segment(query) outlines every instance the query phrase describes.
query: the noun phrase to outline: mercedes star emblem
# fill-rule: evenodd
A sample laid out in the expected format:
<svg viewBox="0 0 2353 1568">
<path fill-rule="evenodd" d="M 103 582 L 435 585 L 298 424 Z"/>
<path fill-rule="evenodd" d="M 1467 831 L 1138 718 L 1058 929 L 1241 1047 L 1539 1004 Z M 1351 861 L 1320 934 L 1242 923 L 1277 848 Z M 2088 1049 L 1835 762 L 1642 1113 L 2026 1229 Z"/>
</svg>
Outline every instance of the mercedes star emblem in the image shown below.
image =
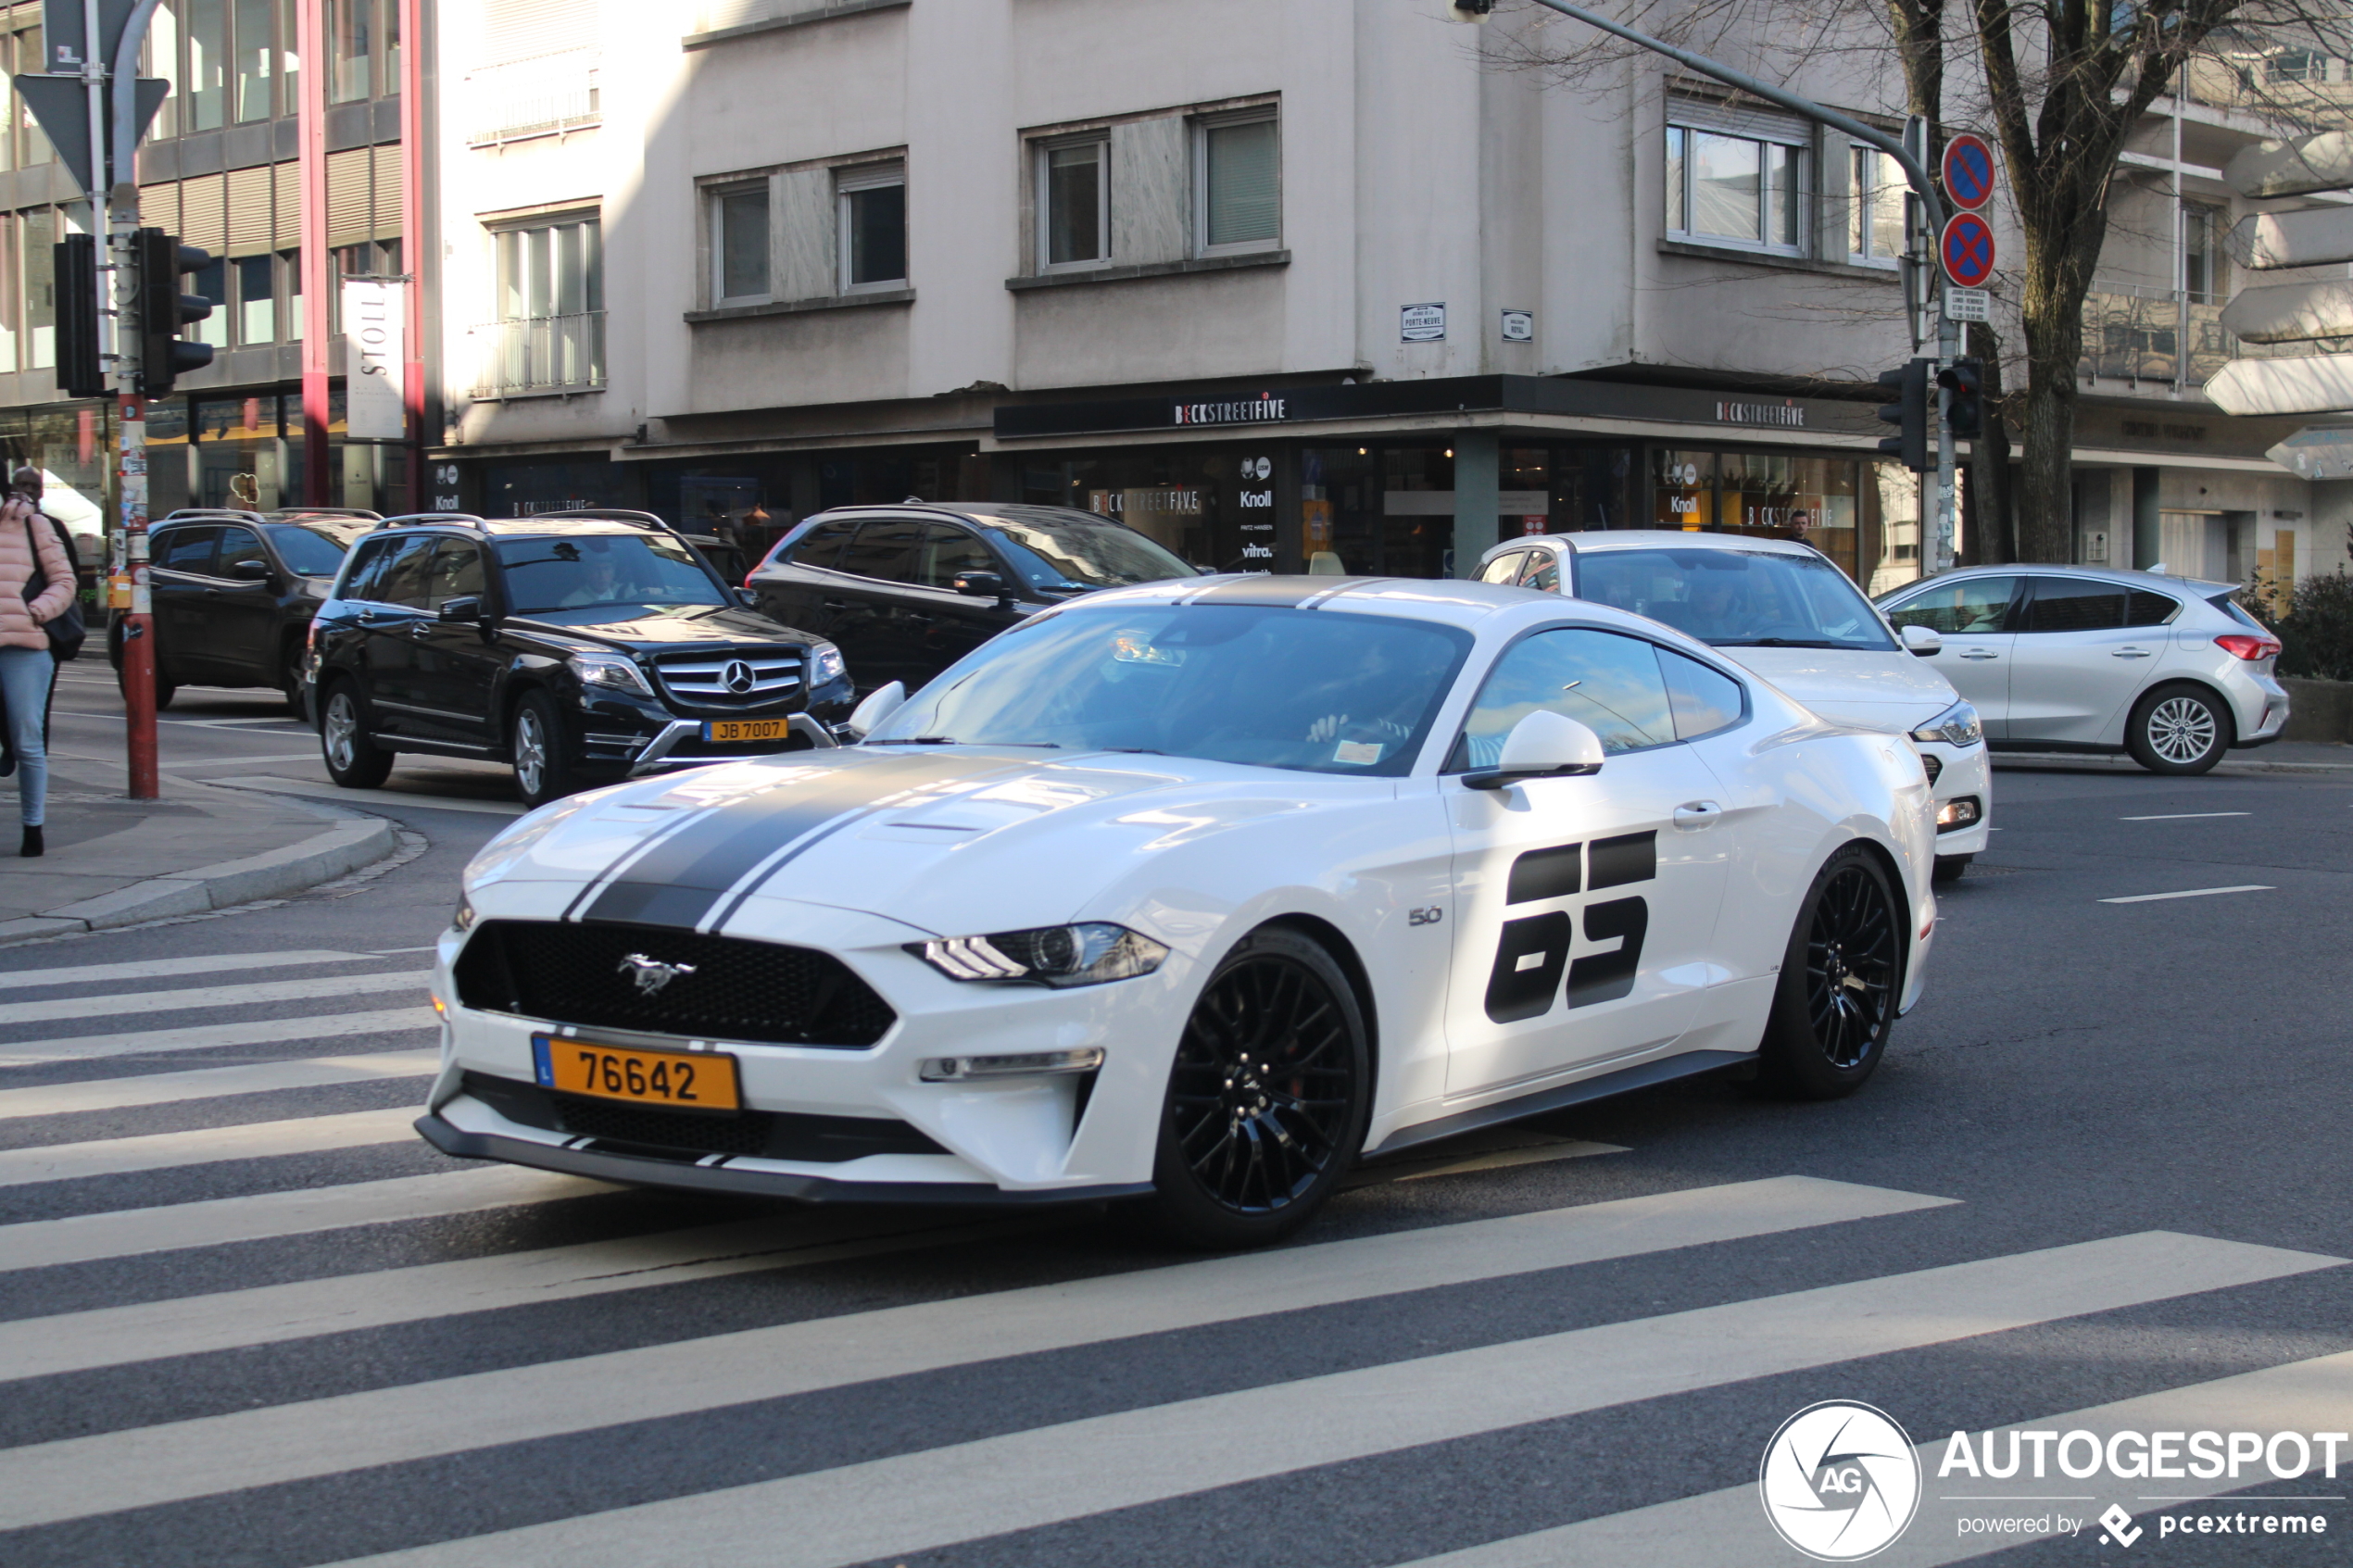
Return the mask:
<svg viewBox="0 0 2353 1568">
<path fill-rule="evenodd" d="M 740 659 L 728 661 L 723 671 L 724 683 L 731 693 L 744 695 L 752 692 L 757 684 L 756 672 L 749 662 Z"/>
</svg>

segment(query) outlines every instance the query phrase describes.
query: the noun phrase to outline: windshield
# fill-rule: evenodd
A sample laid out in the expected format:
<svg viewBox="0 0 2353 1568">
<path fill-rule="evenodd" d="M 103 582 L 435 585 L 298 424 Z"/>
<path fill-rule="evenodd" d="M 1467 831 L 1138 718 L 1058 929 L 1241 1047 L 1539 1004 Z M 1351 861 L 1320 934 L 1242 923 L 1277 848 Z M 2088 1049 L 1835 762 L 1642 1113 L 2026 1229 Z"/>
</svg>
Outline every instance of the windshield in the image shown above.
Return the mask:
<svg viewBox="0 0 2353 1568">
<path fill-rule="evenodd" d="M 1117 524 L 988 518 L 988 531 L 1015 570 L 1032 588 L 1073 590 L 1129 585 L 1197 574 L 1196 570 L 1147 537 Z"/>
<path fill-rule="evenodd" d="M 1067 610 L 1041 618 L 991 641 L 933 682 L 874 733 L 867 744 L 990 744 L 1032 746 L 1074 751 L 1126 750 L 1321 772 L 1400 776 L 1407 771 L 1471 643 L 1467 633 L 1448 626 L 1355 613 L 1261 607 L 1160 605 Z"/>
<path fill-rule="evenodd" d="M 1717 646 L 1798 646 L 1881 651 L 1895 648 L 1881 621 L 1861 593 L 1825 558 L 1756 550 L 1671 548 L 1580 552 L 1577 563 L 1578 596 L 1653 619 Z"/>
<path fill-rule="evenodd" d="M 341 523 L 316 521 L 300 524 L 267 524 L 267 531 L 288 569 L 306 576 L 331 577 L 338 571 L 343 557 L 355 540 L 376 526 L 371 522 Z"/>
<path fill-rule="evenodd" d="M 496 546 L 513 612 L 525 615 L 597 606 L 687 607 L 718 606 L 727 603 L 716 583 L 683 543 L 666 534 L 548 536 L 505 539 Z"/>
</svg>

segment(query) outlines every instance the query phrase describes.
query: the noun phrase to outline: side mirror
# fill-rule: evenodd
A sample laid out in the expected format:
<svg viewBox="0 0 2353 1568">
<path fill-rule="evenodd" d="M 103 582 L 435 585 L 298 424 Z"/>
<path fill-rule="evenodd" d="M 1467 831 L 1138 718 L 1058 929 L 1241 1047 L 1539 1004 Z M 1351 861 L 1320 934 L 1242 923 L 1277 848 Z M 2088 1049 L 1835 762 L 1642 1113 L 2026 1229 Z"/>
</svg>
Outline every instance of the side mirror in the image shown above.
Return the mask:
<svg viewBox="0 0 2353 1568">
<path fill-rule="evenodd" d="M 443 602 L 437 612 L 437 620 L 443 622 L 477 622 L 483 618 L 483 600 L 477 596 L 464 596 L 450 598 Z"/>
<path fill-rule="evenodd" d="M 1601 738 L 1587 725 L 1546 709 L 1524 716 L 1506 736 L 1497 766 L 1463 774 L 1464 784 L 1473 789 L 1497 790 L 1531 778 L 1592 775 L 1600 772 L 1605 755 Z"/>
<path fill-rule="evenodd" d="M 1901 628 L 1900 635 L 1905 648 L 1917 657 L 1934 657 L 1940 653 L 1943 646 L 1941 633 L 1932 628 L 1911 623 Z"/>
<path fill-rule="evenodd" d="M 747 587 L 738 587 L 734 591 L 739 602 L 747 608 L 757 608 L 759 596 L 756 591 Z"/>
<path fill-rule="evenodd" d="M 994 571 L 975 571 L 957 573 L 953 581 L 954 591 L 968 596 L 996 598 L 1000 604 L 1010 601 L 1012 596 L 1001 575 Z"/>
<path fill-rule="evenodd" d="M 855 740 L 861 740 L 888 719 L 906 701 L 907 694 L 903 683 L 894 681 L 872 693 L 858 705 L 842 729 Z"/>
<path fill-rule="evenodd" d="M 266 560 L 245 559 L 233 563 L 228 575 L 232 580 L 258 583 L 271 581 L 275 573 Z"/>
</svg>

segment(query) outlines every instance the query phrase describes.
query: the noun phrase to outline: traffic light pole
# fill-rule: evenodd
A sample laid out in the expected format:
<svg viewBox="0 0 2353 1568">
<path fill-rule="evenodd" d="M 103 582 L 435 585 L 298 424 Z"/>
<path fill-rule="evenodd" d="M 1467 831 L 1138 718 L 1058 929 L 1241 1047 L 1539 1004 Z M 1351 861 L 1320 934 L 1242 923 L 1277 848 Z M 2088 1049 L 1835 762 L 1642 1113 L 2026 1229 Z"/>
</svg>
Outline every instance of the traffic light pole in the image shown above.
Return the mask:
<svg viewBox="0 0 2353 1568">
<path fill-rule="evenodd" d="M 122 678 L 126 712 L 126 756 L 130 797 L 149 800 L 160 797 L 157 710 L 157 670 L 148 559 L 148 479 L 145 428 L 146 401 L 139 393 L 143 347 L 139 292 L 144 282 L 176 289 L 177 280 L 142 281 L 134 237 L 138 220 L 136 82 L 138 52 L 158 0 L 142 0 L 129 19 L 111 65 L 116 135 L 104 135 L 98 82 L 93 82 L 93 199 L 113 265 L 113 311 L 101 319 L 113 322 L 114 383 L 118 396 L 118 528 L 113 545 L 110 602 L 122 617 Z M 99 39 L 96 0 L 88 0 L 88 39 Z"/>
<path fill-rule="evenodd" d="M 1935 237 L 1943 232 L 1945 216 L 1944 201 L 1926 168 L 1924 156 L 1916 154 L 1902 140 L 1786 89 L 1653 37 L 1564 0 L 1532 0 L 1536 4 L 1665 56 L 1689 69 L 1881 151 L 1896 162 L 1920 203 L 1933 251 Z M 1931 545 L 1936 571 L 1949 569 L 1953 558 L 1956 494 L 1950 389 L 1940 386 L 1938 395 L 1937 473 Z M 1944 298 L 1945 287 L 1940 260 L 1932 253 L 1927 259 L 1938 280 L 1938 356 L 1931 373 L 1943 372 L 1958 355 L 1958 329 Z M 1452 0 L 1453 14 L 1464 19 L 1483 21 L 1491 11 L 1494 0 Z M 1908 297 L 1904 304 L 1908 317 L 1914 306 Z"/>
</svg>

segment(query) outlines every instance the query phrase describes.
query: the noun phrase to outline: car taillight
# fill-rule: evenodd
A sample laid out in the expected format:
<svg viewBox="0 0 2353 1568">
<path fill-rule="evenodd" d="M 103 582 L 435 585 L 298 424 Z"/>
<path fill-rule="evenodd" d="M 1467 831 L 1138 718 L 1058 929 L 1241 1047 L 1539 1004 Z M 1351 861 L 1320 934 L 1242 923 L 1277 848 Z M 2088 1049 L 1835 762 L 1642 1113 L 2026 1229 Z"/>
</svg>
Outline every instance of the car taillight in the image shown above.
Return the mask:
<svg viewBox="0 0 2353 1568">
<path fill-rule="evenodd" d="M 2243 633 L 2226 633 L 2214 637 L 2215 644 L 2242 660 L 2254 661 L 2277 656 L 2282 650 L 2282 644 L 2271 637 Z"/>
</svg>

